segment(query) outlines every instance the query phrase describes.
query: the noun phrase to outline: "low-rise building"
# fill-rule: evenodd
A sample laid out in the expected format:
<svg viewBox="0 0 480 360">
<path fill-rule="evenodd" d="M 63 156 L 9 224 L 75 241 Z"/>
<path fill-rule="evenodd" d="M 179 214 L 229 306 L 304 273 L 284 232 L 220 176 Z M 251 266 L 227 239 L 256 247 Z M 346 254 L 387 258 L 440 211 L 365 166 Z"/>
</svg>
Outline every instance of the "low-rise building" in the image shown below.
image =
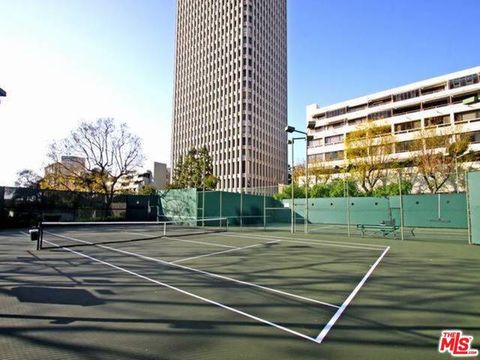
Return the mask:
<svg viewBox="0 0 480 360">
<path fill-rule="evenodd" d="M 412 142 L 427 131 L 431 134 L 459 134 L 470 139 L 469 152 L 480 152 L 480 66 L 472 68 L 368 95 L 328 106 L 319 106 L 315 104 L 307 106 L 307 119 L 308 135 L 314 136 L 308 147 L 308 164 L 313 167 L 318 166 L 329 168 L 344 168 L 347 164 L 346 144 L 345 139 L 360 127 L 366 123 L 385 128 L 385 134 L 392 138 L 388 155 L 389 159 L 401 162 L 412 158 Z"/>
<path fill-rule="evenodd" d="M 154 167 L 153 174 L 150 169 L 144 172 L 135 172 L 121 177 L 115 186 L 116 191 L 132 193 L 137 193 L 144 187 L 148 185 L 157 190 L 163 190 L 166 188 L 168 176 L 168 170 L 165 163 L 154 162 Z"/>
<path fill-rule="evenodd" d="M 43 179 L 45 187 L 60 190 L 79 190 L 78 180 L 82 175 L 86 173 L 86 162 L 85 158 L 74 156 L 62 156 L 60 161 L 47 165 L 44 169 L 44 177 Z"/>
</svg>

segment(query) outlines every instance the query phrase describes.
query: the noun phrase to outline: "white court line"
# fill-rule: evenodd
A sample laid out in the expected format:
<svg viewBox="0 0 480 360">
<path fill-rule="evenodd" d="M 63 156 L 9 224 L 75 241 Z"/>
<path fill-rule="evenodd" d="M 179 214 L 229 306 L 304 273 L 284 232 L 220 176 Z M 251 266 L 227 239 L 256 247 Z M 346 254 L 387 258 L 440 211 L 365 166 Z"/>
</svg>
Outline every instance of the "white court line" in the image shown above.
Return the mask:
<svg viewBox="0 0 480 360">
<path fill-rule="evenodd" d="M 374 250 L 381 251 L 385 249 L 385 247 L 370 247 L 350 245 L 345 245 L 341 243 L 332 242 L 332 243 L 324 241 L 311 241 L 314 239 L 302 238 L 288 238 L 280 236 L 256 235 L 251 236 L 242 234 L 234 234 L 230 233 L 230 234 L 223 233 L 221 234 L 213 234 L 220 236 L 239 237 L 251 239 L 271 239 L 280 240 L 283 242 L 291 242 L 306 243 L 314 245 L 325 246 L 339 247 L 346 248 L 352 248 L 364 250 Z"/>
<path fill-rule="evenodd" d="M 342 314 L 353 299 L 364 284 L 377 266 L 390 249 L 388 246 L 372 266 L 345 301 L 325 326 L 316 338 L 315 340 L 317 343 L 321 343 L 327 335 L 335 323 Z"/>
<path fill-rule="evenodd" d="M 253 283 L 240 280 L 217 274 L 194 268 L 178 264 L 176 264 L 159 259 L 150 257 L 132 252 L 114 248 L 105 245 L 95 244 L 91 242 L 70 237 L 63 235 L 55 234 L 47 232 L 51 235 L 91 245 L 117 252 L 129 255 L 143 259 L 152 261 L 169 266 L 180 268 L 186 270 L 203 274 L 208 276 L 225 280 L 260 289 L 290 297 L 313 303 L 338 309 L 339 306 L 329 303 L 309 298 L 264 286 Z"/>
<path fill-rule="evenodd" d="M 113 264 L 88 255 L 68 248 L 62 247 L 46 240 L 44 241 L 59 248 L 100 263 L 105 265 L 151 282 L 156 284 L 195 298 L 202 301 L 218 306 L 222 308 L 244 316 L 262 323 L 269 325 L 278 329 L 314 342 L 316 342 L 315 338 L 306 335 L 278 324 L 269 321 L 234 308 L 198 295 L 192 293 L 179 288 L 135 272 Z"/>
<path fill-rule="evenodd" d="M 162 236 L 163 239 L 169 239 L 169 240 L 185 242 L 202 244 L 212 246 L 222 247 L 234 249 L 237 249 L 237 247 L 228 245 L 213 243 L 211 243 L 199 241 L 184 239 L 180 239 L 175 237 L 167 236 Z M 129 234 L 142 235 L 147 236 L 147 233 L 141 232 L 123 232 Z"/>
<path fill-rule="evenodd" d="M 250 248 L 261 246 L 273 242 L 268 242 L 264 244 L 256 244 L 238 248 L 225 250 L 202 255 L 185 258 L 184 258 L 170 262 L 173 264 L 190 260 L 217 255 L 226 253 L 240 250 Z"/>
<path fill-rule="evenodd" d="M 381 251 L 385 250 L 386 246 L 380 245 L 371 244 L 355 242 L 350 242 L 327 240 L 323 240 L 311 238 L 295 238 L 291 236 L 287 237 L 279 235 L 278 236 L 268 235 L 264 235 L 256 234 L 252 237 L 263 238 L 271 238 L 273 237 L 277 239 L 283 239 L 287 240 L 294 239 L 302 240 L 320 244 L 321 243 L 339 245 L 345 245 L 343 244 L 358 246 L 356 247 L 363 246 L 369 250 L 381 250 Z M 216 233 L 213 235 L 221 235 L 220 233 Z M 235 232 L 229 232 L 232 234 Z"/>
</svg>

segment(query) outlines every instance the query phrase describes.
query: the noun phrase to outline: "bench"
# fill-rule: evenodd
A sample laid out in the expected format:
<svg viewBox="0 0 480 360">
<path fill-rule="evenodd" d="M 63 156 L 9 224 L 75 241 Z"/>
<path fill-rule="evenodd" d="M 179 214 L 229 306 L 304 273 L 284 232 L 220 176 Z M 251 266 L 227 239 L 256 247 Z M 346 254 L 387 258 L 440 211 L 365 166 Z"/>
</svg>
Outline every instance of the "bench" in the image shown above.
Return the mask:
<svg viewBox="0 0 480 360">
<path fill-rule="evenodd" d="M 371 231 L 374 233 L 378 233 L 385 237 L 390 234 L 393 234 L 393 237 L 396 239 L 398 235 L 398 231 L 400 228 L 400 226 L 394 224 L 381 223 L 377 224 L 356 224 L 357 229 L 361 232 L 363 238 L 367 232 Z M 410 228 L 409 230 L 412 236 L 415 236 L 414 232 L 414 228 Z"/>
</svg>

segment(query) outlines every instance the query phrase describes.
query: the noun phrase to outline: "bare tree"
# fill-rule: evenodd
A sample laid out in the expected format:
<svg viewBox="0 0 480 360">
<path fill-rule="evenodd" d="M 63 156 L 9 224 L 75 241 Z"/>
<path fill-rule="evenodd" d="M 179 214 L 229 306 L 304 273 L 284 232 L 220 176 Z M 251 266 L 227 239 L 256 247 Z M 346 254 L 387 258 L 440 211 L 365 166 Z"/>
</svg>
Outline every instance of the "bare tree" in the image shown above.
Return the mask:
<svg viewBox="0 0 480 360">
<path fill-rule="evenodd" d="M 15 182 L 15 187 L 34 188 L 38 188 L 41 180 L 42 179 L 37 173 L 30 169 L 24 169 L 17 172 L 17 179 Z"/>
<path fill-rule="evenodd" d="M 132 173 L 143 164 L 144 158 L 141 140 L 138 136 L 131 134 L 126 124 L 117 125 L 113 119 L 102 118 L 92 122 L 83 122 L 66 138 L 51 144 L 48 155 L 49 159 L 53 162 L 57 178 L 70 190 L 78 190 L 99 191 L 106 194 L 106 209 L 109 213 L 115 190 L 115 186 L 121 177 Z"/>
</svg>

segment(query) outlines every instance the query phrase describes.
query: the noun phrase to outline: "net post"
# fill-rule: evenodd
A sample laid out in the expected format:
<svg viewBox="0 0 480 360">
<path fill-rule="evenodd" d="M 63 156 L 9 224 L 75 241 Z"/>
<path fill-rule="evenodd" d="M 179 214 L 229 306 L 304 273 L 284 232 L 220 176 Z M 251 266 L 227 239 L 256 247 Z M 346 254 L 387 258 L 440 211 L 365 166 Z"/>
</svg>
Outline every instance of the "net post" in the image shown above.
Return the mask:
<svg viewBox="0 0 480 360">
<path fill-rule="evenodd" d="M 43 228 L 41 220 L 38 225 L 39 232 L 37 240 L 37 245 L 36 249 L 39 250 L 43 249 L 42 248 L 43 232 Z"/>
</svg>

